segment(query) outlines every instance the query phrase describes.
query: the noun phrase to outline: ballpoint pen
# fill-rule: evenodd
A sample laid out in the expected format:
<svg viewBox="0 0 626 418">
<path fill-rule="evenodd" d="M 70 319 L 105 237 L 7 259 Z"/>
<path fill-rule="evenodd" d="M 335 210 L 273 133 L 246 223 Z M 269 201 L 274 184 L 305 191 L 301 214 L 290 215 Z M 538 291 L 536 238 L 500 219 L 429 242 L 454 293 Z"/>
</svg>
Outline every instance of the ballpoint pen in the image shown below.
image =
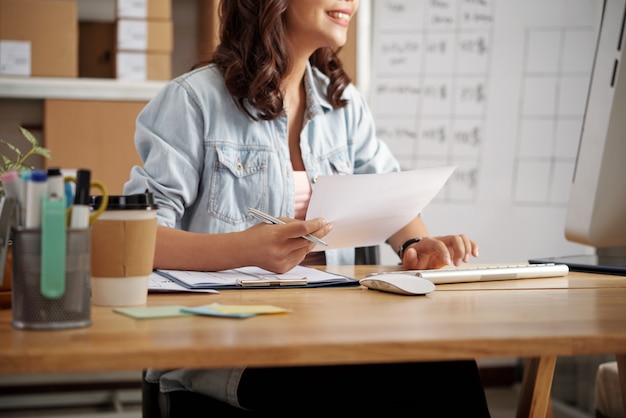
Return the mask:
<svg viewBox="0 0 626 418">
<path fill-rule="evenodd" d="M 285 222 L 261 211 L 253 208 L 248 208 L 248 212 L 252 215 L 258 219 L 271 224 L 276 224 L 280 225 L 285 224 Z M 309 241 L 322 246 L 328 246 L 328 244 L 322 240 L 310 234 L 308 234 L 301 237 Z"/>
</svg>

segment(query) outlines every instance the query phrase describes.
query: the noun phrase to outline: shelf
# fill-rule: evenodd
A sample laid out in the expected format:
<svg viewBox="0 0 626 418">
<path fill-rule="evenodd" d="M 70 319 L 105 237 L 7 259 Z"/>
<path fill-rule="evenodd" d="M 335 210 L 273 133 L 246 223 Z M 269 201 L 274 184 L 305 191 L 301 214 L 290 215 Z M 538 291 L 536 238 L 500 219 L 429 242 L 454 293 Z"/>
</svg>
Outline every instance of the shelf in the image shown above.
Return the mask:
<svg viewBox="0 0 626 418">
<path fill-rule="evenodd" d="M 148 101 L 167 83 L 160 81 L 149 81 L 143 82 L 88 78 L 47 78 L 43 77 L 17 78 L 0 77 L 0 99 L 71 99 L 125 101 Z"/>
</svg>

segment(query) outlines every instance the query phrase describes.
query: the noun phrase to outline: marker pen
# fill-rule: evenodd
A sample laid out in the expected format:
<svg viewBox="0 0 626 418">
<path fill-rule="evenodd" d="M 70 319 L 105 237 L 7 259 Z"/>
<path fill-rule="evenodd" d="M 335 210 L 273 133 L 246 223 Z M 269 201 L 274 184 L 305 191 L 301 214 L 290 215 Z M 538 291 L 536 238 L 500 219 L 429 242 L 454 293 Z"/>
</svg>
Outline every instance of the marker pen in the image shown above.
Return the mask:
<svg viewBox="0 0 626 418">
<path fill-rule="evenodd" d="M 72 182 L 65 182 L 65 186 L 66 208 L 68 208 L 72 205 L 74 197 L 72 186 Z"/>
<path fill-rule="evenodd" d="M 12 198 L 18 200 L 20 195 L 20 182 L 19 173 L 16 171 L 9 171 L 2 174 L 0 178 L 1 179 L 5 195 L 8 198 Z"/>
<path fill-rule="evenodd" d="M 42 209 L 43 199 L 46 195 L 47 191 L 47 173 L 41 170 L 33 170 L 30 175 L 30 179 L 26 186 L 26 194 L 25 205 L 26 207 L 24 225 L 27 228 L 39 228 L 41 224 Z"/>
<path fill-rule="evenodd" d="M 26 202 L 27 193 L 26 191 L 28 183 L 30 180 L 31 172 L 27 170 L 20 172 L 20 195 L 19 200 L 21 203 L 19 210 L 19 216 L 20 222 L 19 224 L 23 226 L 26 218 L 26 212 L 27 200 Z"/>
<path fill-rule="evenodd" d="M 60 168 L 52 167 L 47 170 L 48 181 L 47 184 L 47 197 L 53 199 L 64 199 L 65 195 L 65 185 L 64 178 L 61 172 Z"/>
<path fill-rule="evenodd" d="M 5 197 L 8 199 L 12 199 L 16 202 L 17 212 L 17 225 L 21 225 L 22 220 L 20 219 L 20 215 L 19 213 L 22 202 L 21 201 L 21 182 L 18 171 L 10 171 L 2 174 L 0 178 L 2 182 Z"/>
<path fill-rule="evenodd" d="M 89 195 L 91 179 L 91 174 L 89 170 L 79 169 L 76 174 L 76 187 L 73 206 L 71 210 L 70 225 L 71 228 L 85 229 L 89 227 L 90 210 L 89 201 Z"/>
</svg>

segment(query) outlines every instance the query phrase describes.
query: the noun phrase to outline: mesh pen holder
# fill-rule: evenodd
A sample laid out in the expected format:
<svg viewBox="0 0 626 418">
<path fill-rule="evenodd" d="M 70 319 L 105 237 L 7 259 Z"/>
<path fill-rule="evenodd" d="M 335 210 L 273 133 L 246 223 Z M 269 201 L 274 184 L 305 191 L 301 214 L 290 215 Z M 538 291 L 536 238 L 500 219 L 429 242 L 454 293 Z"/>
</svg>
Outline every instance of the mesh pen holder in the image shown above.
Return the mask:
<svg viewBox="0 0 626 418">
<path fill-rule="evenodd" d="M 53 298 L 45 296 L 41 290 L 41 229 L 34 229 L 14 228 L 12 241 L 13 261 L 12 326 L 19 329 L 63 329 L 89 326 L 91 322 L 90 281 L 91 277 L 90 236 L 90 229 L 67 229 L 66 236 L 65 290 L 61 296 Z"/>
</svg>

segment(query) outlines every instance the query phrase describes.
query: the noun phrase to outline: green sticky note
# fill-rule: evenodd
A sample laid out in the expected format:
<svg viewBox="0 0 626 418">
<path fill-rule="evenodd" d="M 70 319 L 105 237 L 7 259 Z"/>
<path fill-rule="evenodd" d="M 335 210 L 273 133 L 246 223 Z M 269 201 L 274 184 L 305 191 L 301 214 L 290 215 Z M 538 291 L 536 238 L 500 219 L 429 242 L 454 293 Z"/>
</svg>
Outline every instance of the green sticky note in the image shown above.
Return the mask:
<svg viewBox="0 0 626 418">
<path fill-rule="evenodd" d="M 189 316 L 191 315 L 182 311 L 183 306 L 179 305 L 173 305 L 169 306 L 140 307 L 126 308 L 115 308 L 114 311 L 115 312 L 128 316 L 139 319 L 163 318 L 170 317 L 178 317 Z"/>
</svg>

